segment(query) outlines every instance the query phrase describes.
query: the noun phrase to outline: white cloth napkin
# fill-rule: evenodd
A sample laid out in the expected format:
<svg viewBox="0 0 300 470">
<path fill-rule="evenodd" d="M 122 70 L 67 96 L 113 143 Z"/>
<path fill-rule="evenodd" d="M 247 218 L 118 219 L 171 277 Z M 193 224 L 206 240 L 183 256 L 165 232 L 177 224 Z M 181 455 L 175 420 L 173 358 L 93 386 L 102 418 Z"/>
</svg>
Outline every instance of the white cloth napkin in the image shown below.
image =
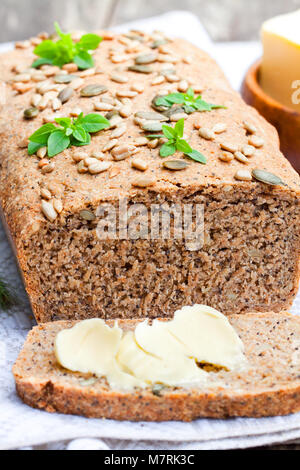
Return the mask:
<svg viewBox="0 0 300 470">
<path fill-rule="evenodd" d="M 40 446 L 50 449 L 120 449 L 129 450 L 138 449 L 163 450 L 226 449 L 251 447 L 300 439 L 300 413 L 284 417 L 253 419 L 239 418 L 227 420 L 202 419 L 189 423 L 174 422 L 152 423 L 141 422 L 137 423 L 90 419 L 58 414 L 51 414 L 33 409 L 23 404 L 16 394 L 11 368 L 34 321 L 16 266 L 14 259 L 2 227 L 0 225 L 0 274 L 5 275 L 9 282 L 14 285 L 22 303 L 18 307 L 14 307 L 9 313 L 0 312 L 0 449 L 29 448 Z M 150 31 L 157 29 L 163 30 L 171 35 L 184 37 L 211 53 L 221 63 L 234 86 L 238 88 L 246 67 L 260 54 L 258 44 L 213 45 L 197 18 L 189 13 L 180 11 L 169 13 L 159 17 L 135 22 L 115 29 L 126 30 L 130 27 L 140 28 Z M 293 313 L 300 312 L 300 296 L 293 306 Z M 9 47 L 5 45 L 2 49 Z"/>
</svg>

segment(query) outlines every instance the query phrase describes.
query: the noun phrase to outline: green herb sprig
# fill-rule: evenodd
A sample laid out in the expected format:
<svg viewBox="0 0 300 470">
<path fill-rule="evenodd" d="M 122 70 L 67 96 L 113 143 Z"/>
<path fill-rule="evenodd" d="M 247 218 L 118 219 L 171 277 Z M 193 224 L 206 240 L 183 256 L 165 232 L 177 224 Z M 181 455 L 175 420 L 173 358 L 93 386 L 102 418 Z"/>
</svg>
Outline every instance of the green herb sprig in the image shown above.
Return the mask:
<svg viewBox="0 0 300 470">
<path fill-rule="evenodd" d="M 41 147 L 47 147 L 48 157 L 52 157 L 60 153 L 67 148 L 71 146 L 83 146 L 88 145 L 91 141 L 91 136 L 90 134 L 98 132 L 110 126 L 110 122 L 101 115 L 92 113 L 85 116 L 84 117 L 82 112 L 77 118 L 56 118 L 55 120 L 58 125 L 48 123 L 42 126 L 29 137 L 28 152 L 29 155 L 33 155 Z"/>
<path fill-rule="evenodd" d="M 226 108 L 223 106 L 209 103 L 202 99 L 202 95 L 195 96 L 193 89 L 189 88 L 186 93 L 173 93 L 160 97 L 155 100 L 155 105 L 158 106 L 171 107 L 175 104 L 182 105 L 186 113 L 191 113 L 197 111 L 201 112 L 205 111 L 209 111 L 220 108 Z"/>
<path fill-rule="evenodd" d="M 65 64 L 74 62 L 78 67 L 78 68 L 82 70 L 90 68 L 94 66 L 94 61 L 89 51 L 94 50 L 98 47 L 103 38 L 95 34 L 84 34 L 79 41 L 75 43 L 73 41 L 70 33 L 63 33 L 57 23 L 54 23 L 59 40 L 55 41 L 49 39 L 45 40 L 36 47 L 33 52 L 40 58 L 33 62 L 32 67 L 37 68 L 45 64 L 55 65 L 61 67 Z"/>
<path fill-rule="evenodd" d="M 14 295 L 12 290 L 8 285 L 6 281 L 4 281 L 0 276 L 0 308 L 4 310 L 6 310 L 13 305 L 17 304 L 17 300 Z"/>
<path fill-rule="evenodd" d="M 177 151 L 183 152 L 187 156 L 192 159 L 205 165 L 207 161 L 205 156 L 198 151 L 192 148 L 184 138 L 183 140 L 184 126 L 184 119 L 179 119 L 174 128 L 167 125 L 163 125 L 162 128 L 163 135 L 159 134 L 155 135 L 149 135 L 148 138 L 159 138 L 164 137 L 169 140 L 161 146 L 160 151 L 160 156 L 165 157 L 173 155 Z"/>
</svg>

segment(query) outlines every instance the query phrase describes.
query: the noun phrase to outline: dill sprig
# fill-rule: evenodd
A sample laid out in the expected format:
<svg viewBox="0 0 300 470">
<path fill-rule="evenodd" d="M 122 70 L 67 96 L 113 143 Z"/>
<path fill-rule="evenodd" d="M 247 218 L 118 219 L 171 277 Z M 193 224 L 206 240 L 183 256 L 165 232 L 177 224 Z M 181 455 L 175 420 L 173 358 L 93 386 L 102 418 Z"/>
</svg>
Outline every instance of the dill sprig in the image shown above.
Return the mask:
<svg viewBox="0 0 300 470">
<path fill-rule="evenodd" d="M 6 281 L 5 282 L 1 276 L 0 277 L 0 308 L 4 310 L 6 310 L 13 305 L 17 304 L 17 299 L 13 292 L 12 288 L 10 287 Z"/>
</svg>

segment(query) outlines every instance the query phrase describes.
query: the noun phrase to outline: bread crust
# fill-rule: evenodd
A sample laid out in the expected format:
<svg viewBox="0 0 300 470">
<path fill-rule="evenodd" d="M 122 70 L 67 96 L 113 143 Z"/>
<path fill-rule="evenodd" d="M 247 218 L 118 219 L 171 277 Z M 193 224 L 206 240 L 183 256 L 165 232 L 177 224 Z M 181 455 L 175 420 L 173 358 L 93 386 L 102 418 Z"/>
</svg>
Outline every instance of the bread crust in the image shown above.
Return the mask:
<svg viewBox="0 0 300 470">
<path fill-rule="evenodd" d="M 102 418 L 119 420 L 142 421 L 167 421 L 171 420 L 190 421 L 200 418 L 215 418 L 222 419 L 232 417 L 261 417 L 283 415 L 300 412 L 300 385 L 277 390 L 245 394 L 241 396 L 230 393 L 205 394 L 201 393 L 165 393 L 161 398 L 149 393 L 126 394 L 109 391 L 95 397 L 91 392 L 73 389 L 66 390 L 63 386 L 49 382 L 43 384 L 24 381 L 16 378 L 16 390 L 22 400 L 29 406 L 51 412 L 58 412 L 66 414 L 80 415 L 90 418 Z"/>
<path fill-rule="evenodd" d="M 71 328 L 75 322 L 58 322 L 40 325 L 31 331 L 15 365 L 13 371 L 15 376 L 17 392 L 23 401 L 30 406 L 50 412 L 56 412 L 86 416 L 92 418 L 101 418 L 138 421 L 165 421 L 172 420 L 189 421 L 199 418 L 257 417 L 283 415 L 300 412 L 300 385 L 299 358 L 293 366 L 288 360 L 296 352 L 300 341 L 300 319 L 283 311 L 280 315 L 273 313 L 259 314 L 233 315 L 228 318 L 244 343 L 246 357 L 250 366 L 243 372 L 222 372 L 214 375 L 211 380 L 217 379 L 216 383 L 203 388 L 182 389 L 168 388 L 162 389 L 157 396 L 151 389 L 123 392 L 109 389 L 103 381 L 94 386 L 82 386 L 80 382 L 82 375 L 65 370 L 58 365 L 54 356 L 53 343 L 57 332 L 64 328 Z M 124 330 L 131 329 L 136 325 L 136 321 L 121 320 L 119 324 Z M 282 348 L 276 347 L 279 340 Z M 296 344 L 291 345 L 291 337 Z"/>
</svg>

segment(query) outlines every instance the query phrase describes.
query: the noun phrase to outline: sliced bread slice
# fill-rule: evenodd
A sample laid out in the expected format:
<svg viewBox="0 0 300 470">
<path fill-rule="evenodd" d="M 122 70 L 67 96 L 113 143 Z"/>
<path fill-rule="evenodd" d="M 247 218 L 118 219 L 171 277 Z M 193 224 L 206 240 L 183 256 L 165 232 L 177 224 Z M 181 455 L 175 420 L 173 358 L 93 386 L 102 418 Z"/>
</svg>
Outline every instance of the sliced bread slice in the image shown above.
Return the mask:
<svg viewBox="0 0 300 470">
<path fill-rule="evenodd" d="M 54 352 L 54 338 L 61 329 L 72 327 L 76 322 L 61 321 L 52 323 L 40 324 L 31 331 L 13 369 L 18 394 L 25 403 L 33 407 L 43 409 L 47 411 L 81 415 L 88 417 L 118 419 L 116 420 L 151 421 L 178 420 L 187 421 L 202 417 L 219 418 L 242 416 L 254 417 L 284 415 L 300 411 L 300 318 L 286 313 L 272 313 L 232 315 L 228 319 L 244 343 L 248 366 L 243 372 L 237 372 L 213 369 L 210 373 L 209 382 L 204 388 L 185 389 L 154 386 L 145 390 L 137 390 L 131 393 L 110 389 L 105 379 L 68 371 L 58 364 Z M 125 330 L 131 329 L 137 324 L 135 320 L 120 320 L 119 325 Z M 106 322 L 112 326 L 112 321 Z"/>
</svg>

